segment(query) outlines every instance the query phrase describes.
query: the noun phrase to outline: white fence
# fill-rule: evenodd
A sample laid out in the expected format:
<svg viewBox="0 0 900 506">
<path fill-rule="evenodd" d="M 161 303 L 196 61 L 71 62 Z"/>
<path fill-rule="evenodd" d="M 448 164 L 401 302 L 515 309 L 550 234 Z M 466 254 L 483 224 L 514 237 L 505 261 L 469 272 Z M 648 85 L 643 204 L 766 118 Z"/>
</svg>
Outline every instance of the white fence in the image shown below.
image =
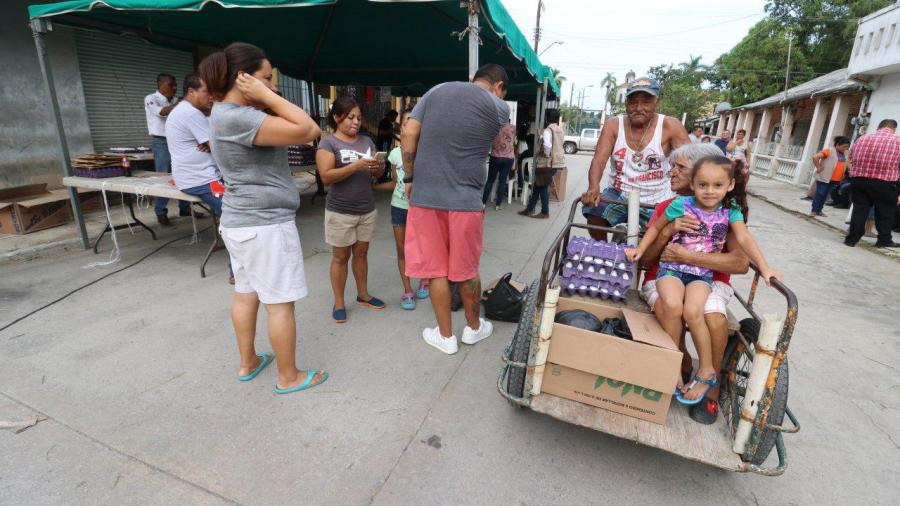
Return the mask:
<svg viewBox="0 0 900 506">
<path fill-rule="evenodd" d="M 807 186 L 812 176 L 812 171 L 800 159 L 804 150 L 804 145 L 782 145 L 769 141 L 757 141 L 751 144 L 753 148 L 750 170 L 753 174 L 790 183 L 803 187 Z"/>
</svg>

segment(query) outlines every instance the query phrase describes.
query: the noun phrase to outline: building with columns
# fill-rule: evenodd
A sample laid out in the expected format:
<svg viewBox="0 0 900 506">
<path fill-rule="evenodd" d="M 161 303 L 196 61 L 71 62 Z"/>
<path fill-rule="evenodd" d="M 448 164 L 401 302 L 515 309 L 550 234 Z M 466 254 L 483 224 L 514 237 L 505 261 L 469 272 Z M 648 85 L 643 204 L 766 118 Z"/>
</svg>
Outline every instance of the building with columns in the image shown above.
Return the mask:
<svg viewBox="0 0 900 506">
<path fill-rule="evenodd" d="M 735 132 L 743 128 L 751 142 L 750 170 L 755 174 L 785 181 L 801 186 L 809 185 L 813 173 L 812 156 L 818 151 L 831 145 L 835 136 L 853 134 L 854 124 L 851 120 L 865 111 L 865 100 L 872 87 L 864 81 L 848 78 L 848 70 L 843 68 L 791 88 L 786 91 L 756 102 L 736 107 L 721 113 L 716 132 L 717 137 L 726 129 Z"/>
</svg>

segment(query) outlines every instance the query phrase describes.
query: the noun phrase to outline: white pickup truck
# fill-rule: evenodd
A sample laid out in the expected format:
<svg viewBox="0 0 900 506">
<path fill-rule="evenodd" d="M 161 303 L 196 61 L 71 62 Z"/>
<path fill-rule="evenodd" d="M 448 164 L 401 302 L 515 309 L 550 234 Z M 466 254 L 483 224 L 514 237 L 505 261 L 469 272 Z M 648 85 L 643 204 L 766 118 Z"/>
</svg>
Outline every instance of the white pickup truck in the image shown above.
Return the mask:
<svg viewBox="0 0 900 506">
<path fill-rule="evenodd" d="M 564 152 L 567 154 L 574 154 L 580 151 L 593 151 L 595 148 L 598 141 L 600 130 L 595 128 L 582 129 L 580 136 L 565 136 L 564 141 Z"/>
</svg>

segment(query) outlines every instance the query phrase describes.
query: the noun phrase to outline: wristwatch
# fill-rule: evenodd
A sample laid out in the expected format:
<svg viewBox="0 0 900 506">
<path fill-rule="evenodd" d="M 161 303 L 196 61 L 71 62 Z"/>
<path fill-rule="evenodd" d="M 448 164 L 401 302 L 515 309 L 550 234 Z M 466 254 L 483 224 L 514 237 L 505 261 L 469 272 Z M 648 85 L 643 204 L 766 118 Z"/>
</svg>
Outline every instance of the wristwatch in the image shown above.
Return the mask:
<svg viewBox="0 0 900 506">
<path fill-rule="evenodd" d="M 413 182 L 413 176 L 407 176 L 403 178 L 402 181 L 405 184 L 409 184 Z"/>
</svg>

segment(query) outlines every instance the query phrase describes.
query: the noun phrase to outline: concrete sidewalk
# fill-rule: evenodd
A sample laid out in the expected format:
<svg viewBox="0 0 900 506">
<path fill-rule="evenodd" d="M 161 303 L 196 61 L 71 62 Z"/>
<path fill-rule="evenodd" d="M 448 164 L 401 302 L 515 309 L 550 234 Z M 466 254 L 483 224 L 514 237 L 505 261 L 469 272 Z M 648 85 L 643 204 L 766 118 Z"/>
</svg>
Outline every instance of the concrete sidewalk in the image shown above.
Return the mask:
<svg viewBox="0 0 900 506">
<path fill-rule="evenodd" d="M 811 201 L 800 199 L 806 194 L 803 189 L 794 185 L 752 174 L 747 189 L 749 194 L 773 205 L 784 211 L 830 229 L 837 233 L 835 241 L 837 245 L 841 245 L 849 227 L 849 211 L 845 209 L 837 209 L 827 205 L 824 209 L 824 213 L 828 216 L 813 218 L 809 216 L 811 209 Z M 874 248 L 876 239 L 864 236 L 857 245 L 895 259 L 900 259 L 900 249 L 882 248 Z M 900 233 L 895 233 L 895 241 L 900 242 Z"/>
<path fill-rule="evenodd" d="M 311 296 L 297 303 L 298 360 L 301 367 L 324 368 L 332 374 L 327 383 L 308 392 L 276 396 L 274 367 L 247 384 L 236 381 L 237 357 L 229 315 L 232 295 L 222 251 L 211 258 L 209 278 L 201 279 L 197 268 L 206 248 L 177 241 L 132 267 L 97 282 L 101 276 L 137 261 L 162 243 L 122 233 L 122 262 L 111 267 L 83 269 L 98 256 L 83 251 L 0 265 L 0 328 L 78 288 L 85 288 L 0 332 L 0 421 L 41 413 L 49 418 L 22 432 L 0 431 L 0 504 L 416 504 L 623 504 L 892 503 L 896 500 L 896 469 L 900 468 L 900 421 L 895 374 L 900 365 L 896 309 L 900 303 L 898 263 L 866 249 L 836 247 L 836 233 L 752 198 L 750 228 L 773 267 L 781 271 L 800 300 L 800 318 L 790 348 L 790 405 L 804 429 L 785 438 L 789 467 L 781 478 L 734 474 L 508 405 L 496 391 L 501 354 L 516 325 L 496 322 L 494 336 L 448 357 L 421 342 L 421 329 L 435 321 L 427 299 L 413 312 L 397 307 L 401 290 L 385 193 L 378 194 L 379 224 L 369 255 L 369 289 L 389 304 L 382 312 L 349 305 L 349 322 L 340 326 L 331 321 L 330 250 L 323 242 L 323 202 L 305 199 L 297 216 Z M 536 279 L 547 247 L 563 226 L 569 206 L 553 204 L 549 221 L 518 217 L 518 205 L 487 213 L 481 274 L 485 282 L 510 270 L 521 282 Z M 570 202 L 585 189 L 589 155 L 568 156 Z M 761 286 L 756 307 L 762 313 L 784 313 L 784 298 Z M 268 351 L 263 310 L 258 323 L 258 352 Z M 736 289 L 746 295 L 750 276 L 734 279 Z M 464 326 L 462 313 L 453 314 L 456 332 Z M 190 231 L 182 225 L 166 241 Z M 351 280 L 346 295 L 356 294 Z"/>
</svg>

